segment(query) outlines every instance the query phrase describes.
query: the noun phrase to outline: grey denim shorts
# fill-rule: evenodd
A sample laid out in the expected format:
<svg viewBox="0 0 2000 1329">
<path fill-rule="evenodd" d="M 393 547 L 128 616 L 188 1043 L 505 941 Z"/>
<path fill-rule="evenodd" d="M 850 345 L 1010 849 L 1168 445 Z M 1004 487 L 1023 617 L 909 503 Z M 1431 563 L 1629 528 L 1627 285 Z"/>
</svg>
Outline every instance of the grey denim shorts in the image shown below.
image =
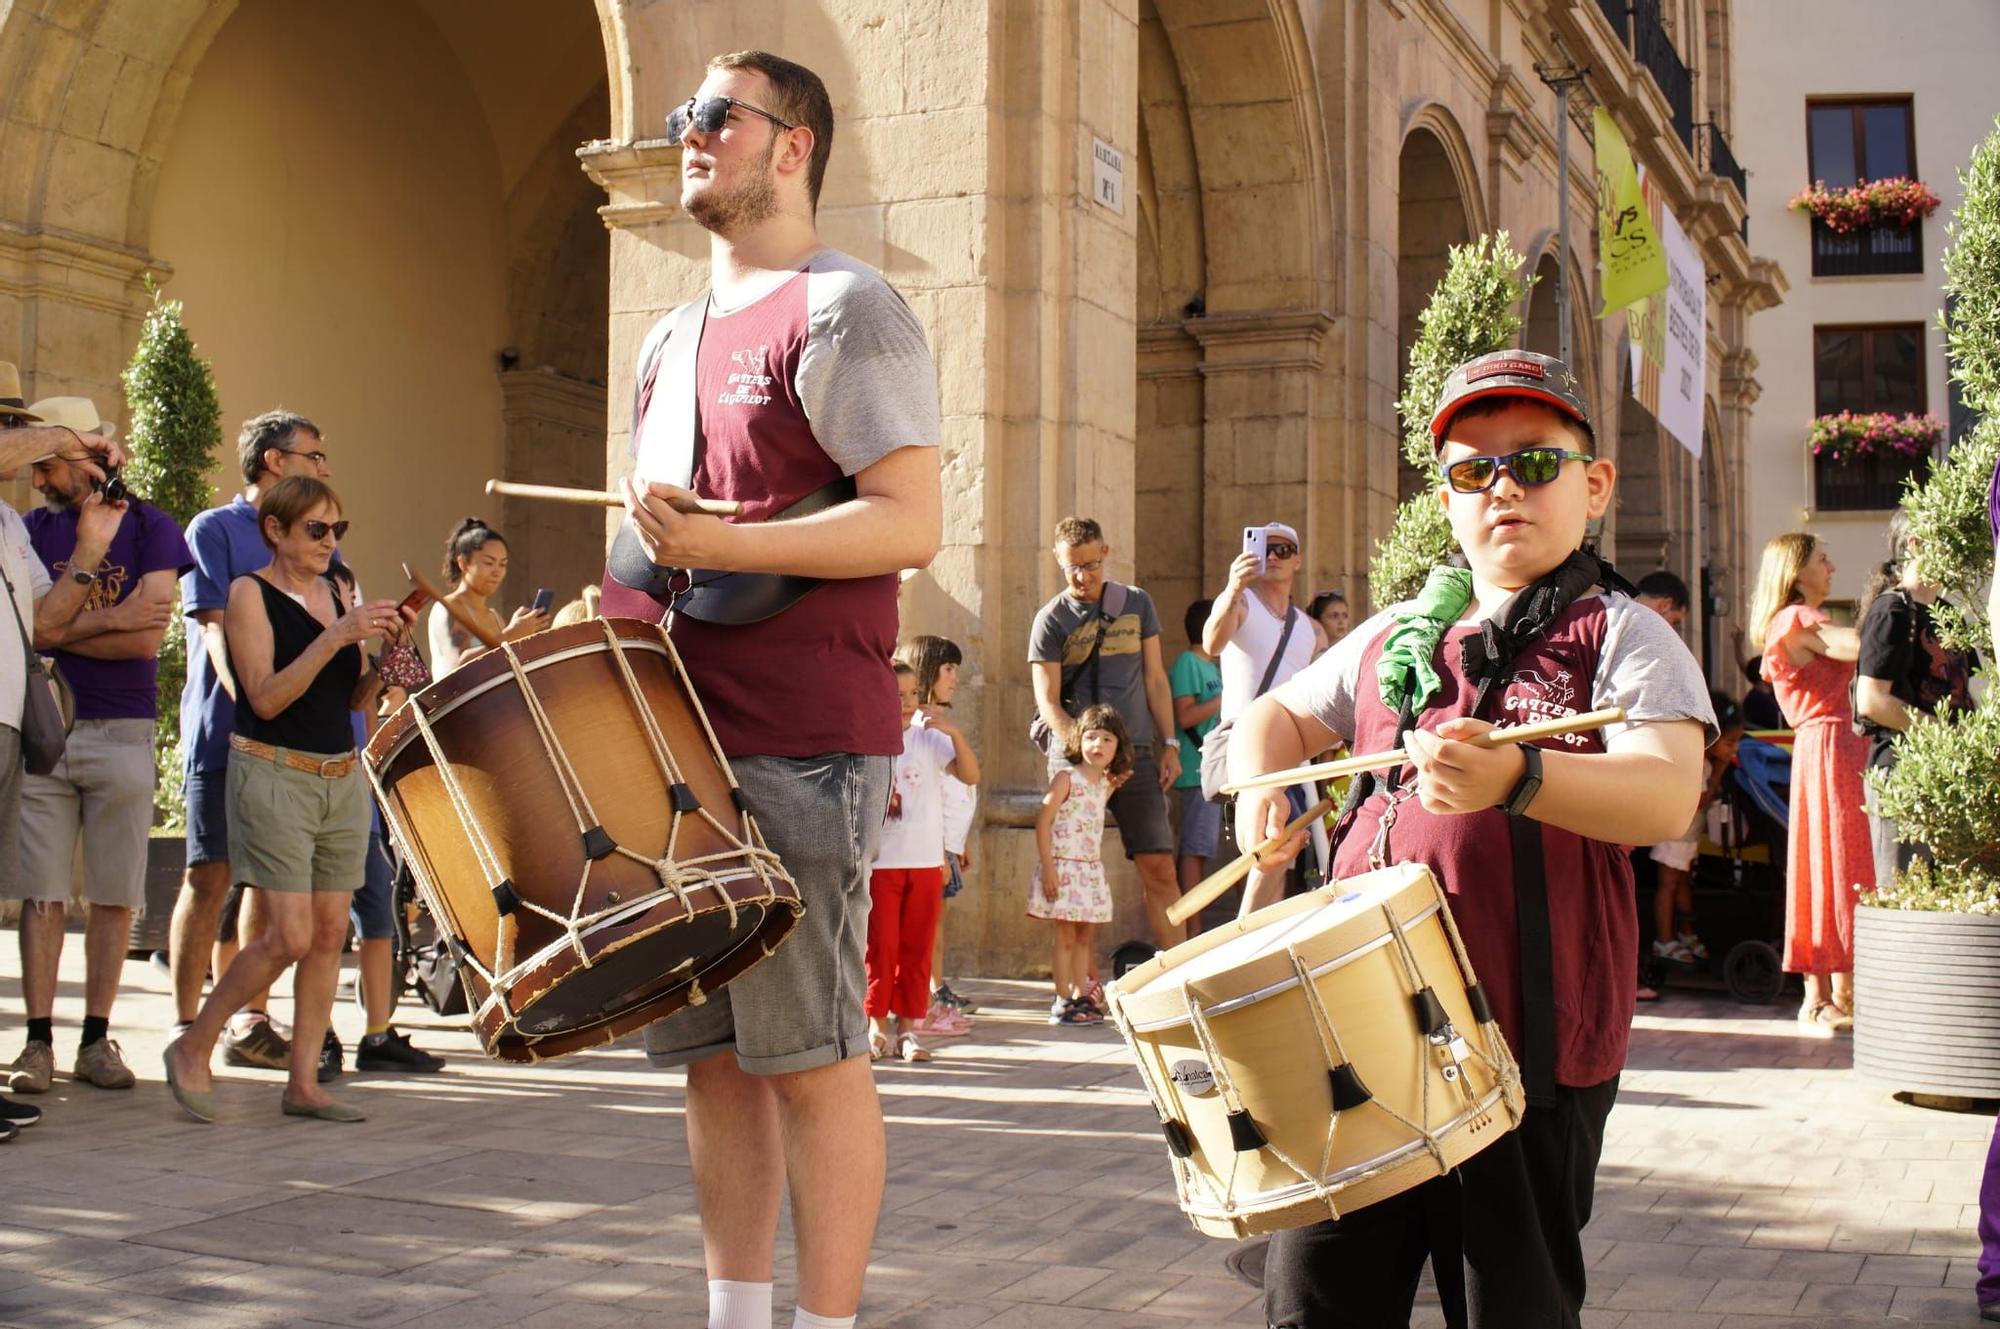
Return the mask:
<svg viewBox="0 0 2000 1329">
<path fill-rule="evenodd" d="M 688 1007 L 644 1030 L 648 1060 L 659 1068 L 690 1064 L 733 1049 L 743 1070 L 760 1075 L 806 1071 L 867 1053 L 864 956 L 870 898 L 869 877 L 886 810 L 893 767 L 891 757 L 833 754 L 807 758 L 737 757 L 730 762 L 768 844 L 796 882 L 806 910 L 788 939 L 773 953 L 698 1006 Z"/>
</svg>

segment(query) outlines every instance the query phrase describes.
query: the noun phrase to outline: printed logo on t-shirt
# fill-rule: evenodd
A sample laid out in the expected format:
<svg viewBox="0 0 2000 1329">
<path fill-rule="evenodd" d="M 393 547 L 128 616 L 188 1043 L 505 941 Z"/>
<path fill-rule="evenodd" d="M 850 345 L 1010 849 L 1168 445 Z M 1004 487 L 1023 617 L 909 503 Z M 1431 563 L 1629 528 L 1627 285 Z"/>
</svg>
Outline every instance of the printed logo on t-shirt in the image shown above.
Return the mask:
<svg viewBox="0 0 2000 1329">
<path fill-rule="evenodd" d="M 761 406 L 771 404 L 773 379 L 767 372 L 768 343 L 752 349 L 743 348 L 730 351 L 731 371 L 728 376 L 726 389 L 718 395 L 716 404 L 728 406 Z"/>
<path fill-rule="evenodd" d="M 127 570 L 122 565 L 106 564 L 99 569 L 97 578 L 91 585 L 81 612 L 105 609 L 115 606 L 123 596 Z M 58 578 L 69 576 L 72 566 L 70 560 L 59 560 L 55 570 Z"/>
<path fill-rule="evenodd" d="M 1540 667 L 1524 667 L 1517 669 L 1505 694 L 1503 708 L 1511 724 L 1523 724 L 1571 717 L 1579 713 L 1576 704 L 1578 689 L 1573 671 L 1562 663 L 1545 661 Z M 1589 739 L 1583 734 L 1558 735 L 1556 740 L 1573 747 L 1589 747 Z"/>
</svg>

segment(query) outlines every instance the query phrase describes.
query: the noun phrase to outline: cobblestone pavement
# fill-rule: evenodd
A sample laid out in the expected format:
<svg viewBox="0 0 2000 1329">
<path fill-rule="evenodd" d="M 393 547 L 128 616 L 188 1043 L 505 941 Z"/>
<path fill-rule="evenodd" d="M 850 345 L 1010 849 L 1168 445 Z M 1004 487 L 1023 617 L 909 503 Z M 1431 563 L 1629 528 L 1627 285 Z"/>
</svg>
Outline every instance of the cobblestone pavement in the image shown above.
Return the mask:
<svg viewBox="0 0 2000 1329">
<path fill-rule="evenodd" d="M 103 1092 L 59 1078 L 42 1123 L 0 1150 L 0 1325 L 560 1326 L 703 1325 L 706 1297 L 684 1147 L 681 1078 L 647 1071 L 635 1052 L 611 1049 L 534 1069 L 482 1060 L 470 1035 L 417 1013 L 402 1026 L 451 1060 L 442 1076 L 348 1076 L 338 1091 L 371 1113 L 359 1128 L 281 1118 L 277 1072 L 221 1071 L 222 1122 L 202 1128 L 177 1116 L 158 1076 L 167 982 L 146 963 L 132 962 L 114 1030 L 142 1081 L 134 1092 Z M 1591 1329 L 1716 1329 L 1720 1326 L 1974 1324 L 1975 1201 L 1991 1118 L 1908 1107 L 1850 1073 L 1846 1045 L 1797 1037 L 1789 1008 L 1742 1008 L 1719 996 L 1677 995 L 1643 1013 L 1609 1135 L 1589 1244 Z M 991 981 L 961 986 L 988 1006 L 973 1037 L 942 1044 L 936 1063 L 880 1071 L 891 1149 L 890 1181 L 861 1323 L 879 1329 L 1058 1329 L 1260 1324 L 1258 1293 L 1224 1266 L 1233 1246 L 1194 1235 L 1175 1210 L 1157 1131 L 1112 1030 L 1049 1028 L 1040 987 Z M 0 948 L 0 1060 L 20 1047 L 18 963 L 11 937 Z M 66 948 L 56 1053 L 68 1066 L 81 994 L 81 937 Z M 344 999 L 335 1020 L 351 1049 L 360 1017 Z M 779 1302 L 792 1286 L 788 1241 L 780 1254 Z M 1441 1324 L 1436 1308 L 1420 1304 L 1414 1324 Z"/>
</svg>

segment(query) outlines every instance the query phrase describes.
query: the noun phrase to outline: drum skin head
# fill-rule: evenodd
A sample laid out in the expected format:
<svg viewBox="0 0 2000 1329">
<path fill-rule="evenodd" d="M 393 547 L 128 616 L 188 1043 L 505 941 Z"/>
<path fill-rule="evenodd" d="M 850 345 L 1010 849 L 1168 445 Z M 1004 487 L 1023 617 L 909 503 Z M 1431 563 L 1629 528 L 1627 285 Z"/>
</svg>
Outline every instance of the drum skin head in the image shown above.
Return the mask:
<svg viewBox="0 0 2000 1329">
<path fill-rule="evenodd" d="M 1446 901 L 1428 869 L 1407 864 L 1343 881 L 1275 905 L 1167 951 L 1109 987 L 1111 1009 L 1164 1123 L 1181 1204 L 1197 1231 L 1233 1239 L 1337 1217 L 1441 1175 L 1517 1124 L 1523 1108 L 1517 1069 L 1496 1025 L 1478 1025 L 1467 992 L 1474 979 L 1453 942 Z M 1427 988 L 1451 1027 L 1431 1039 L 1418 993 Z M 1364 1101 L 1335 1104 L 1361 1086 Z"/>
<path fill-rule="evenodd" d="M 610 618 L 544 631 L 512 645 L 519 672 L 503 650 L 488 651 L 409 700 L 379 730 L 366 753 L 392 834 L 409 858 L 426 904 L 469 963 L 464 971 L 482 1044 L 498 1060 L 532 1062 L 602 1044 L 700 1001 L 781 944 L 803 910 L 795 887 L 733 797 L 732 783 L 661 627 L 636 620 Z M 496 864 L 507 887 L 497 891 L 489 864 Z"/>
</svg>

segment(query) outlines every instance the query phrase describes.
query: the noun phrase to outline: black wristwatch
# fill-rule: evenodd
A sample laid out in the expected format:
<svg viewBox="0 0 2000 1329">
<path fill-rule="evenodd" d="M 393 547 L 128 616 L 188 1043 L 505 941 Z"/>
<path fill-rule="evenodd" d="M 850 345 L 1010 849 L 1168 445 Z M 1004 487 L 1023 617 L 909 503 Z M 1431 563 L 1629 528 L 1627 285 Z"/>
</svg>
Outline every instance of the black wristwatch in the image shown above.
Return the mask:
<svg viewBox="0 0 2000 1329">
<path fill-rule="evenodd" d="M 1525 763 L 1524 773 L 1501 806 L 1509 814 L 1515 816 L 1525 816 L 1529 807 L 1538 795 L 1543 783 L 1543 767 L 1541 750 L 1532 744 L 1524 743 L 1520 747 Z"/>
</svg>

